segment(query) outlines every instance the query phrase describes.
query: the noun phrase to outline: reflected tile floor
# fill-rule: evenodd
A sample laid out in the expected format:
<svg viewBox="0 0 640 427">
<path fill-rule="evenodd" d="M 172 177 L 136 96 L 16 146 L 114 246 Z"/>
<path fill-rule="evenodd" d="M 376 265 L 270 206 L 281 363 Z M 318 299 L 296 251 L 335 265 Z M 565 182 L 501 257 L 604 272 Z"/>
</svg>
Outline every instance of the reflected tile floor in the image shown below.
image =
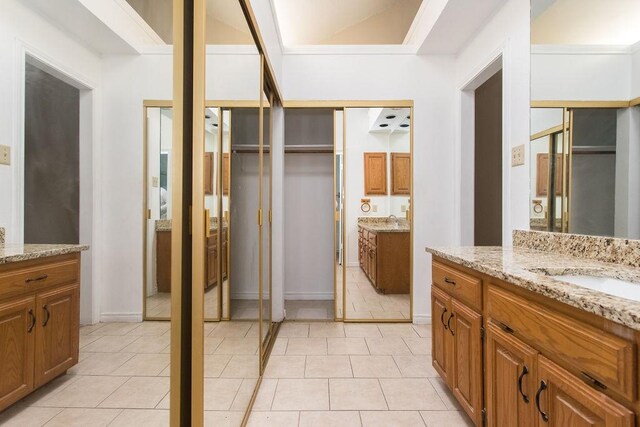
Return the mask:
<svg viewBox="0 0 640 427">
<path fill-rule="evenodd" d="M 346 272 L 347 290 L 346 313 L 348 319 L 391 319 L 398 320 L 410 318 L 410 294 L 394 294 L 386 295 L 377 293 L 367 277 L 360 267 L 347 267 Z"/>
<path fill-rule="evenodd" d="M 0 425 L 5 426 L 169 426 L 170 322 L 156 322 L 146 321 L 139 323 L 102 323 L 80 328 L 80 361 L 64 375 L 54 380 L 0 413 Z M 211 322 L 205 324 L 205 426 L 240 425 L 258 377 L 258 346 L 256 322 Z"/>
<path fill-rule="evenodd" d="M 286 320 L 315 320 L 334 321 L 334 308 L 335 302 L 332 300 L 285 300 Z"/>
<path fill-rule="evenodd" d="M 281 327 L 263 378 L 249 421 L 248 426 L 365 426 L 390 426 L 467 427 L 473 425 L 431 366 L 431 334 L 430 325 L 318 322 L 284 322 Z"/>
<path fill-rule="evenodd" d="M 147 317 L 152 318 L 169 319 L 171 314 L 171 293 L 162 292 L 146 297 L 146 313 Z M 206 290 L 204 295 L 205 313 L 205 317 L 210 318 L 218 318 L 218 291 L 217 287 L 213 287 Z M 222 302 L 226 305 L 226 300 Z"/>
</svg>

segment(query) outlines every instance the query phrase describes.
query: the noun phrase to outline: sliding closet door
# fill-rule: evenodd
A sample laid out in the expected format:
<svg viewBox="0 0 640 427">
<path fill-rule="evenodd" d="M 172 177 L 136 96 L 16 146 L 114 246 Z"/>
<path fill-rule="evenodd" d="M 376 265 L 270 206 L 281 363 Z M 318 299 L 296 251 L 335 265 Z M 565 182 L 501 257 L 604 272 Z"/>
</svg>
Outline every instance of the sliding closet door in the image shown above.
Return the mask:
<svg viewBox="0 0 640 427">
<path fill-rule="evenodd" d="M 260 145 L 260 199 L 260 245 L 260 313 L 261 363 L 266 360 L 265 356 L 271 330 L 271 217 L 271 191 L 272 187 L 271 174 L 271 112 L 269 95 L 263 91 L 261 101 L 261 122 Z"/>
</svg>

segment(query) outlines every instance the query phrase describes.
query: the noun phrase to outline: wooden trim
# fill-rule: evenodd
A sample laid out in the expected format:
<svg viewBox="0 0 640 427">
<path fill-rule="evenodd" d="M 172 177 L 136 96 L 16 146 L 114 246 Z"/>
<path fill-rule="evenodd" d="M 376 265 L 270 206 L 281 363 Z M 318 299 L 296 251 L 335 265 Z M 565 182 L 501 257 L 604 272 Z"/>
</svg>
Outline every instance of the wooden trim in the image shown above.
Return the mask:
<svg viewBox="0 0 640 427">
<path fill-rule="evenodd" d="M 563 132 L 563 127 L 562 125 L 558 125 L 556 126 L 555 126 L 539 132 L 535 134 L 531 135 L 530 140 L 531 141 L 553 134 Z M 567 127 L 569 126 L 565 126 L 565 130 Z"/>
<path fill-rule="evenodd" d="M 284 108 L 332 108 L 336 109 L 347 108 L 374 108 L 378 107 L 385 108 L 413 108 L 414 104 L 414 100 L 287 100 L 282 102 Z"/>
<path fill-rule="evenodd" d="M 258 252 L 259 256 L 258 263 L 258 305 L 259 309 L 258 320 L 259 332 L 258 336 L 259 350 L 259 372 L 262 377 L 264 370 L 263 362 L 264 358 L 263 333 L 263 285 L 263 271 L 264 267 L 263 256 L 263 225 L 264 221 L 263 198 L 263 189 L 262 180 L 264 167 L 263 163 L 264 137 L 264 106 L 263 102 L 265 97 L 264 90 L 264 71 L 265 59 L 263 55 L 260 55 L 260 92 L 259 97 L 260 101 L 258 123 L 259 154 L 258 181 L 259 186 L 258 197 Z M 241 4 L 245 1 L 241 0 Z"/>
<path fill-rule="evenodd" d="M 629 107 L 634 107 L 640 105 L 640 96 L 629 101 Z"/>
<path fill-rule="evenodd" d="M 205 100 L 205 108 L 259 108 L 259 100 Z M 173 100 L 143 100 L 143 105 L 146 107 L 172 108 L 173 104 Z M 269 105 L 268 101 L 266 105 Z"/>
<path fill-rule="evenodd" d="M 531 108 L 625 108 L 630 106 L 630 102 L 625 100 L 588 101 L 580 101 L 558 100 L 548 101 L 542 100 L 540 101 L 531 101 Z"/>
<path fill-rule="evenodd" d="M 173 105 L 173 100 L 143 100 L 143 106 L 146 107 L 156 107 L 160 108 L 165 107 L 172 107 Z"/>
</svg>

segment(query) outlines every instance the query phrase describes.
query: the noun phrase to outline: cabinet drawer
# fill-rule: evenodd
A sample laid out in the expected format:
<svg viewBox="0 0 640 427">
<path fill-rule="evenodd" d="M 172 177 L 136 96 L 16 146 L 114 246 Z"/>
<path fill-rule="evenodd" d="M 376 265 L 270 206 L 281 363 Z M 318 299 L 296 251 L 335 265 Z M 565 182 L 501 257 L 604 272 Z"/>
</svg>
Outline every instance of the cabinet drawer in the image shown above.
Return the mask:
<svg viewBox="0 0 640 427">
<path fill-rule="evenodd" d="M 482 291 L 481 280 L 441 263 L 434 261 L 432 271 L 433 283 L 454 297 L 466 303 L 477 310 L 481 311 L 482 303 Z"/>
<path fill-rule="evenodd" d="M 544 353 L 565 362 L 568 367 L 575 369 L 582 379 L 600 389 L 610 389 L 633 401 L 636 394 L 635 376 L 636 364 L 635 347 L 633 343 L 524 299 L 497 287 L 489 286 L 487 312 L 490 317 L 509 327 L 505 329 L 524 338 Z"/>
<path fill-rule="evenodd" d="M 79 281 L 79 264 L 77 256 L 62 256 L 64 257 L 46 258 L 41 261 L 27 261 L 23 263 L 17 263 L 8 268 L 0 269 L 0 299 L 52 286 L 75 283 Z"/>
</svg>

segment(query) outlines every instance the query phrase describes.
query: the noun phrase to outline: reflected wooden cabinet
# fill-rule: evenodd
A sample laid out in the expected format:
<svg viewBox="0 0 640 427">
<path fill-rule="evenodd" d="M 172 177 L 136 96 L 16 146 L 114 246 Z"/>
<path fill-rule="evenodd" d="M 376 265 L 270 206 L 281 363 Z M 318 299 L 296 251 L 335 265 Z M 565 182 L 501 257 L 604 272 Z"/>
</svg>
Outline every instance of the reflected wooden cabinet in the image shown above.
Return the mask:
<svg viewBox="0 0 640 427">
<path fill-rule="evenodd" d="M 223 153 L 222 170 L 222 191 L 223 195 L 229 195 L 230 183 L 230 153 Z"/>
<path fill-rule="evenodd" d="M 204 155 L 204 192 L 206 195 L 210 195 L 214 194 L 214 181 L 213 177 L 214 163 L 214 152 L 205 152 Z"/>
<path fill-rule="evenodd" d="M 546 197 L 548 193 L 549 179 L 549 153 L 538 153 L 536 160 L 537 161 L 536 168 L 536 197 Z M 555 193 L 557 197 L 562 195 L 562 154 L 556 154 L 555 165 Z"/>
<path fill-rule="evenodd" d="M 409 153 L 391 153 L 391 195 L 410 195 L 411 177 L 411 158 Z"/>
<path fill-rule="evenodd" d="M 368 152 L 364 154 L 364 173 L 365 195 L 387 195 L 387 153 L 383 152 Z"/>
<path fill-rule="evenodd" d="M 359 231 L 358 246 L 360 267 L 376 290 L 378 292 L 384 294 L 410 294 L 410 235 L 408 231 L 390 232 L 381 231 L 377 232 L 366 230 L 360 226 Z"/>
<path fill-rule="evenodd" d="M 79 254 L 64 255 L 7 264 L 0 266 L 0 411 L 46 383 L 63 374 L 78 362 L 79 350 L 79 281 L 80 275 Z"/>
</svg>

